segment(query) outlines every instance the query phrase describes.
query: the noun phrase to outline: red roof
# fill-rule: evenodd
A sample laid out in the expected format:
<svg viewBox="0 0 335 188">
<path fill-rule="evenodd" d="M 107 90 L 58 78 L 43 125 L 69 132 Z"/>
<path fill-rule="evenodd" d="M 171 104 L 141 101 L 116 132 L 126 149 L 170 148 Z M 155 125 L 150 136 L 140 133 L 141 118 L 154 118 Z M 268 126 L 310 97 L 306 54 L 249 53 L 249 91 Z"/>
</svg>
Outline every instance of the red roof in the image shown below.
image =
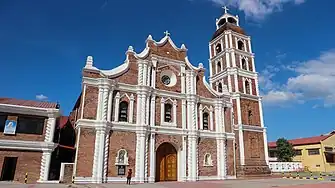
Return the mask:
<svg viewBox="0 0 335 188">
<path fill-rule="evenodd" d="M 61 130 L 67 123 L 68 121 L 68 116 L 61 116 L 59 120 L 59 126 Z"/>
<path fill-rule="evenodd" d="M 333 135 L 334 134 L 328 134 L 326 135 L 317 136 L 313 137 L 303 138 L 289 140 L 287 141 L 293 145 L 293 146 L 302 145 L 317 144 L 329 137 Z M 276 146 L 276 142 L 269 142 L 268 145 L 268 147 L 273 148 L 277 147 Z"/>
<path fill-rule="evenodd" d="M 57 103 L 46 102 L 42 101 L 24 100 L 20 99 L 8 98 L 0 98 L 0 104 L 5 104 L 14 105 L 30 107 L 43 108 L 56 108 L 57 104 Z"/>
</svg>

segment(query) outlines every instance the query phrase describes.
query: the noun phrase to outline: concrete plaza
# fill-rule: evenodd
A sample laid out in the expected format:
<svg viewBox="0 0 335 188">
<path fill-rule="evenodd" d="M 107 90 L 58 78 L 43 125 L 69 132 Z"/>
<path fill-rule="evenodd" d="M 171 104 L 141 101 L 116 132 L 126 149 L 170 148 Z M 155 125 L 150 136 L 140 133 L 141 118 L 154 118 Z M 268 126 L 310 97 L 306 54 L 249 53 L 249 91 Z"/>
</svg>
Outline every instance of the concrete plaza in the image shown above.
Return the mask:
<svg viewBox="0 0 335 188">
<path fill-rule="evenodd" d="M 130 185 L 122 184 L 111 184 L 91 185 L 87 184 L 75 185 L 53 184 L 24 184 L 12 183 L 0 182 L 0 188 L 64 188 L 68 187 L 77 188 L 122 188 L 126 187 L 145 188 L 181 188 L 179 187 L 188 188 L 243 188 L 271 188 L 275 187 L 292 188 L 335 188 L 335 183 L 327 179 L 322 181 L 316 180 L 301 180 L 285 179 L 278 178 L 274 179 L 264 179 L 242 180 L 237 180 L 215 181 L 211 181 L 189 182 L 185 183 L 179 182 L 166 182 L 151 184 L 134 184 Z"/>
</svg>

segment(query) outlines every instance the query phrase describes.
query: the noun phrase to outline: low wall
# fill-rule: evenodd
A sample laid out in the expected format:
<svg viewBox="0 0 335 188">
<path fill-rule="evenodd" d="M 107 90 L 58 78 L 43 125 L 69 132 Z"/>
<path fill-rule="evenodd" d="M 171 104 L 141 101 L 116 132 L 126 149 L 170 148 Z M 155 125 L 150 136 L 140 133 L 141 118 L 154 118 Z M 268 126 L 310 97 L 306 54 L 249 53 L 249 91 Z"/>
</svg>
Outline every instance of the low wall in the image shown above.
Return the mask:
<svg viewBox="0 0 335 188">
<path fill-rule="evenodd" d="M 301 162 L 269 162 L 269 167 L 272 173 L 273 172 L 288 172 L 299 171 L 303 170 L 303 167 Z"/>
</svg>

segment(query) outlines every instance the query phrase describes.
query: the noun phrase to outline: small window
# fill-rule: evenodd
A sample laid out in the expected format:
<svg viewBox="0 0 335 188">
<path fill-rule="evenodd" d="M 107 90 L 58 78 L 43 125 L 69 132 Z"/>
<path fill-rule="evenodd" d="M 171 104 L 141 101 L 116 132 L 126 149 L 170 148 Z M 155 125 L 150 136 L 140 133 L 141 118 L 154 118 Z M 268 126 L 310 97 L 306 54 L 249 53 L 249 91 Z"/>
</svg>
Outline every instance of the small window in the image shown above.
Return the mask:
<svg viewBox="0 0 335 188">
<path fill-rule="evenodd" d="M 5 123 L 7 119 L 7 116 L 3 114 L 0 114 L 0 132 L 3 132 L 4 131 Z"/>
<path fill-rule="evenodd" d="M 127 122 L 128 120 L 128 103 L 126 101 L 122 101 L 119 105 L 119 121 L 122 122 Z"/>
<path fill-rule="evenodd" d="M 217 54 L 219 54 L 222 50 L 221 44 L 219 43 L 218 43 L 215 48 Z"/>
<path fill-rule="evenodd" d="M 203 112 L 203 130 L 208 130 L 209 128 L 209 115 L 206 111 L 204 114 Z"/>
<path fill-rule="evenodd" d="M 218 86 L 218 92 L 222 93 L 223 90 L 222 83 L 219 83 Z"/>
<path fill-rule="evenodd" d="M 19 116 L 18 119 L 17 127 L 16 132 L 17 133 L 31 134 L 42 135 L 43 133 L 45 118 L 37 117 L 23 116 Z"/>
<path fill-rule="evenodd" d="M 331 147 L 325 147 L 325 151 L 331 152 L 332 150 L 333 152 L 333 148 Z"/>
<path fill-rule="evenodd" d="M 242 41 L 238 41 L 238 48 L 239 50 L 243 50 L 243 52 L 245 48 L 244 47 L 244 43 Z"/>
<path fill-rule="evenodd" d="M 251 125 L 252 125 L 252 119 L 253 115 L 251 110 L 249 110 L 248 113 L 248 124 Z"/>
<path fill-rule="evenodd" d="M 164 116 L 165 114 L 164 121 L 170 123 L 172 122 L 172 105 L 167 103 L 167 104 L 164 105 L 165 111 Z"/>
<path fill-rule="evenodd" d="M 302 154 L 302 150 L 296 150 L 294 151 L 296 156 L 301 156 Z"/>
<path fill-rule="evenodd" d="M 220 60 L 217 64 L 217 73 L 221 72 L 221 63 Z"/>
<path fill-rule="evenodd" d="M 251 89 L 250 88 L 250 84 L 248 80 L 246 80 L 245 83 L 245 93 L 247 94 L 251 94 L 251 91 L 250 93 Z"/>
<path fill-rule="evenodd" d="M 206 153 L 204 157 L 204 166 L 213 166 L 212 162 L 213 164 L 212 160 L 211 155 L 212 154 Z"/>
<path fill-rule="evenodd" d="M 308 149 L 308 155 L 319 155 L 320 154 L 319 149 Z"/>
<path fill-rule="evenodd" d="M 244 58 L 241 60 L 242 64 L 242 69 L 247 70 L 247 64 L 245 59 Z"/>
</svg>

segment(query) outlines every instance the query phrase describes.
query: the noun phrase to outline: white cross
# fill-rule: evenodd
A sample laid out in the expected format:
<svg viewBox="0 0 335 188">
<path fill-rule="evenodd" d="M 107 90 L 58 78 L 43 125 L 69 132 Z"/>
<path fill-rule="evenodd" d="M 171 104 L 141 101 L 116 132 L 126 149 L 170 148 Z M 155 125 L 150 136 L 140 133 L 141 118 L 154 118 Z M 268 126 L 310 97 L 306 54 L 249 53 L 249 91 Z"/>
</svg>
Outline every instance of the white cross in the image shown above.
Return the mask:
<svg viewBox="0 0 335 188">
<path fill-rule="evenodd" d="M 163 33 L 167 36 L 170 36 L 170 33 L 167 31 L 166 31 Z"/>
<path fill-rule="evenodd" d="M 226 7 L 228 6 L 223 6 L 225 7 L 222 7 L 225 11 L 226 14 L 229 9 Z"/>
</svg>

